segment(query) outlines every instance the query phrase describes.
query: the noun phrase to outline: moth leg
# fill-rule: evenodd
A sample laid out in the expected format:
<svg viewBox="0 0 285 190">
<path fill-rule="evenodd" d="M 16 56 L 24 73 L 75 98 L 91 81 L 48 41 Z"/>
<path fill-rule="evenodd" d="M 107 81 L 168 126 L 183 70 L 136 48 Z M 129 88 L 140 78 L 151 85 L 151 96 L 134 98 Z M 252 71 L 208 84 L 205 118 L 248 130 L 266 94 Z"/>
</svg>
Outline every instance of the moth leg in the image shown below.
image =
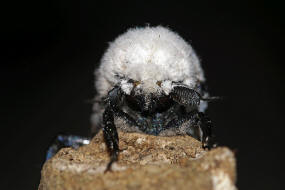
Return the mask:
<svg viewBox="0 0 285 190">
<path fill-rule="evenodd" d="M 193 126 L 197 126 L 199 129 L 199 139 L 202 143 L 203 148 L 209 148 L 209 149 L 213 147 L 214 145 L 212 141 L 213 139 L 212 130 L 213 126 L 212 122 L 208 116 L 205 113 L 201 112 L 196 112 L 193 116 L 194 121 L 195 125 Z M 191 135 L 191 133 L 188 134 Z"/>
<path fill-rule="evenodd" d="M 130 115 L 119 109 L 117 111 L 116 109 L 115 116 L 115 117 L 119 118 L 123 120 L 127 123 L 132 126 L 138 127 L 138 124 L 135 119 L 130 116 Z"/>
<path fill-rule="evenodd" d="M 176 134 L 184 135 L 186 134 L 200 141 L 201 141 L 203 148 L 211 148 L 212 146 L 210 142 L 211 142 L 212 134 L 212 125 L 211 121 L 204 113 L 196 111 L 190 113 L 188 113 L 172 120 L 167 124 L 166 129 L 170 130 L 175 131 Z"/>
<path fill-rule="evenodd" d="M 114 118 L 118 116 L 124 118 L 130 122 L 135 122 L 127 114 L 120 110 L 119 106 L 123 103 L 124 99 L 124 94 L 120 87 L 119 86 L 115 86 L 112 90 L 109 91 L 108 96 L 106 100 L 107 105 L 105 110 L 103 114 L 103 133 L 105 141 L 106 144 L 110 155 L 110 160 L 105 171 L 105 172 L 110 171 L 111 171 L 111 167 L 114 162 L 118 161 L 118 156 L 120 151 L 119 146 L 119 141 L 117 129 L 114 122 Z"/>
<path fill-rule="evenodd" d="M 52 143 L 49 147 L 46 156 L 46 160 L 50 159 L 52 157 L 62 148 L 70 147 L 76 149 L 80 147 L 81 146 L 86 145 L 90 143 L 90 138 L 86 137 L 77 136 L 73 135 L 69 135 L 59 134 L 54 139 Z"/>
<path fill-rule="evenodd" d="M 103 132 L 104 137 L 110 156 L 110 160 L 105 171 L 106 172 L 111 170 L 111 167 L 114 162 L 118 160 L 119 148 L 119 140 L 117 130 L 114 123 L 114 114 L 113 110 L 109 107 L 107 107 L 103 115 L 103 125 L 104 123 Z"/>
<path fill-rule="evenodd" d="M 209 142 L 212 135 L 212 125 L 211 120 L 202 112 L 198 112 L 199 108 L 200 102 L 203 99 L 200 94 L 196 91 L 187 87 L 182 84 L 177 84 L 177 86 L 174 86 L 169 94 L 172 99 L 182 106 L 186 107 L 186 113 L 179 117 L 174 119 L 167 124 L 167 128 L 178 128 L 177 134 L 187 134 L 193 137 L 202 142 L 204 148 L 210 148 Z"/>
<path fill-rule="evenodd" d="M 190 108 L 193 110 L 198 110 L 199 104 L 200 104 L 201 96 L 198 92 L 194 90 L 184 86 L 175 86 L 169 94 L 172 99 L 181 105 L 185 106 L 186 108 Z"/>
</svg>

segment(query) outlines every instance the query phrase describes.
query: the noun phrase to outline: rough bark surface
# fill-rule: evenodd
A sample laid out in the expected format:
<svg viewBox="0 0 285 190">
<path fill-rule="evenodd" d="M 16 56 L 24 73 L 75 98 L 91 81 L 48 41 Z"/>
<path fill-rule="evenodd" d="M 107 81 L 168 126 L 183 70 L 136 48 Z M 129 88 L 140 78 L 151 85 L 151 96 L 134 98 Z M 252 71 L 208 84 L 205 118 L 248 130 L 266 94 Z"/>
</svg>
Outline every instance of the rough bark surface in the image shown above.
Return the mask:
<svg viewBox="0 0 285 190">
<path fill-rule="evenodd" d="M 117 163 L 113 164 L 112 172 L 103 173 L 109 160 L 109 156 L 101 133 L 94 137 L 91 143 L 76 150 L 69 148 L 62 149 L 51 159 L 44 164 L 41 174 L 41 178 L 39 190 L 77 190 L 82 189 L 86 190 L 103 189 L 126 189 L 131 190 L 142 189 L 153 190 L 162 189 L 166 190 L 170 189 L 221 190 L 235 190 L 236 172 L 234 155 L 229 149 L 224 147 L 216 148 L 210 151 L 202 150 L 200 142 L 188 136 L 160 137 L 136 133 L 127 133 L 119 132 L 120 146 L 121 152 Z"/>
</svg>

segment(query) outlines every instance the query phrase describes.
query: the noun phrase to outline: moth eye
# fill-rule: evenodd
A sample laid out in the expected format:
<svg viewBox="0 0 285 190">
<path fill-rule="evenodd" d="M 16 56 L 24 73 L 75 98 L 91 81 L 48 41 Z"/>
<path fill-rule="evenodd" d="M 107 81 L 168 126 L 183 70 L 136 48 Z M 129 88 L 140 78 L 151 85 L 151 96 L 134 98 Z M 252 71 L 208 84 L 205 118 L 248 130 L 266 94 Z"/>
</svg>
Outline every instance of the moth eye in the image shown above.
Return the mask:
<svg viewBox="0 0 285 190">
<path fill-rule="evenodd" d="M 134 88 L 135 87 L 137 86 L 142 83 L 139 81 L 133 81 Z"/>
<path fill-rule="evenodd" d="M 128 79 L 128 83 L 130 83 L 135 87 L 139 85 L 140 83 L 141 85 L 141 82 L 136 80 L 130 79 Z"/>
<path fill-rule="evenodd" d="M 160 87 L 161 87 L 162 81 L 157 81 L 156 84 Z"/>
</svg>

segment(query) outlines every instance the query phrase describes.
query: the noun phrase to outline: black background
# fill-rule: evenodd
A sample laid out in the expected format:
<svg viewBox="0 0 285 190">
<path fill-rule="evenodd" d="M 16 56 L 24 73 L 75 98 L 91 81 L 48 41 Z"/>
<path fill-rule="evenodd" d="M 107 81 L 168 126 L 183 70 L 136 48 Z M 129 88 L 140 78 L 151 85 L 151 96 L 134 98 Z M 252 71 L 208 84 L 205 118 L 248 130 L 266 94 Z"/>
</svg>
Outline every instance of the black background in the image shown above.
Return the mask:
<svg viewBox="0 0 285 190">
<path fill-rule="evenodd" d="M 284 17 L 282 5 L 273 1 L 243 2 L 219 2 L 213 1 L 197 3 L 196 1 L 182 2 L 156 1 L 152 2 L 134 1 L 122 1 L 101 3 L 94 1 L 81 1 L 76 3 L 65 0 L 53 1 L 28 1 L 2 3 L 1 8 L 0 38 L 1 42 L 1 109 L 1 156 L 3 160 L 1 172 L 4 189 L 36 189 L 40 179 L 40 170 L 44 160 L 46 150 L 52 138 L 59 132 L 65 132 L 81 135 L 89 135 L 91 104 L 85 103 L 94 97 L 93 72 L 109 42 L 130 27 L 150 25 L 150 26 L 163 25 L 171 28 L 192 44 L 202 61 L 211 94 L 225 97 L 223 101 L 210 104 L 208 112 L 215 125 L 215 133 L 220 144 L 228 146 L 237 151 L 238 185 L 239 189 L 281 189 L 284 176 L 283 158 L 284 98 L 283 52 L 284 48 L 283 25 Z"/>
</svg>

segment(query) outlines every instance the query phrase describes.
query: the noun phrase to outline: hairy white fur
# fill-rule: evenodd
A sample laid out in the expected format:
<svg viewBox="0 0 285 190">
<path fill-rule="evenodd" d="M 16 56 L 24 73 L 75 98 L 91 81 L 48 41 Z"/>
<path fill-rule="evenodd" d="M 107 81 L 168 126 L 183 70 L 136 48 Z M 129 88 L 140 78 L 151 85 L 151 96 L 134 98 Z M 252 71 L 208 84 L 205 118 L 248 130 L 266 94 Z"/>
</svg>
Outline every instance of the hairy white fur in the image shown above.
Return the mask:
<svg viewBox="0 0 285 190">
<path fill-rule="evenodd" d="M 160 90 L 156 82 L 165 80 L 174 81 L 180 81 L 192 88 L 196 85 L 197 81 L 205 81 L 204 76 L 198 59 L 192 47 L 177 34 L 165 27 L 157 26 L 159 27 L 147 27 L 130 29 L 112 42 L 101 60 L 101 64 L 95 75 L 97 79 L 96 85 L 97 91 L 100 96 L 105 96 L 110 89 L 120 82 L 120 78 L 115 76 L 117 74 L 122 77 L 126 77 L 141 82 L 141 89 L 147 93 L 153 93 Z M 128 88 L 126 88 L 126 93 L 128 92 Z"/>
<path fill-rule="evenodd" d="M 145 94 L 153 93 L 158 94 L 162 92 L 169 94 L 173 87 L 172 81 L 177 82 L 179 81 L 190 88 L 195 88 L 198 83 L 205 81 L 204 75 L 198 57 L 190 45 L 177 34 L 169 29 L 161 26 L 154 27 L 150 27 L 146 27 L 130 29 L 125 33 L 116 38 L 109 46 L 104 55 L 101 61 L 100 67 L 95 71 L 96 79 L 97 100 L 106 96 L 108 92 L 116 85 L 120 85 L 123 91 L 127 94 L 131 92 L 133 85 L 128 83 L 126 79 L 131 79 L 139 82 L 139 84 L 136 88 Z M 99 104 L 94 104 L 94 112 L 100 113 L 103 110 L 98 110 Z M 93 115 L 92 120 L 94 124 L 98 123 L 98 116 Z M 156 84 L 161 80 L 161 85 Z"/>
<path fill-rule="evenodd" d="M 133 88 L 134 87 L 132 83 L 130 83 L 126 80 L 122 80 L 120 83 L 121 88 L 125 93 L 129 95 L 131 92 L 131 91 Z"/>
</svg>

